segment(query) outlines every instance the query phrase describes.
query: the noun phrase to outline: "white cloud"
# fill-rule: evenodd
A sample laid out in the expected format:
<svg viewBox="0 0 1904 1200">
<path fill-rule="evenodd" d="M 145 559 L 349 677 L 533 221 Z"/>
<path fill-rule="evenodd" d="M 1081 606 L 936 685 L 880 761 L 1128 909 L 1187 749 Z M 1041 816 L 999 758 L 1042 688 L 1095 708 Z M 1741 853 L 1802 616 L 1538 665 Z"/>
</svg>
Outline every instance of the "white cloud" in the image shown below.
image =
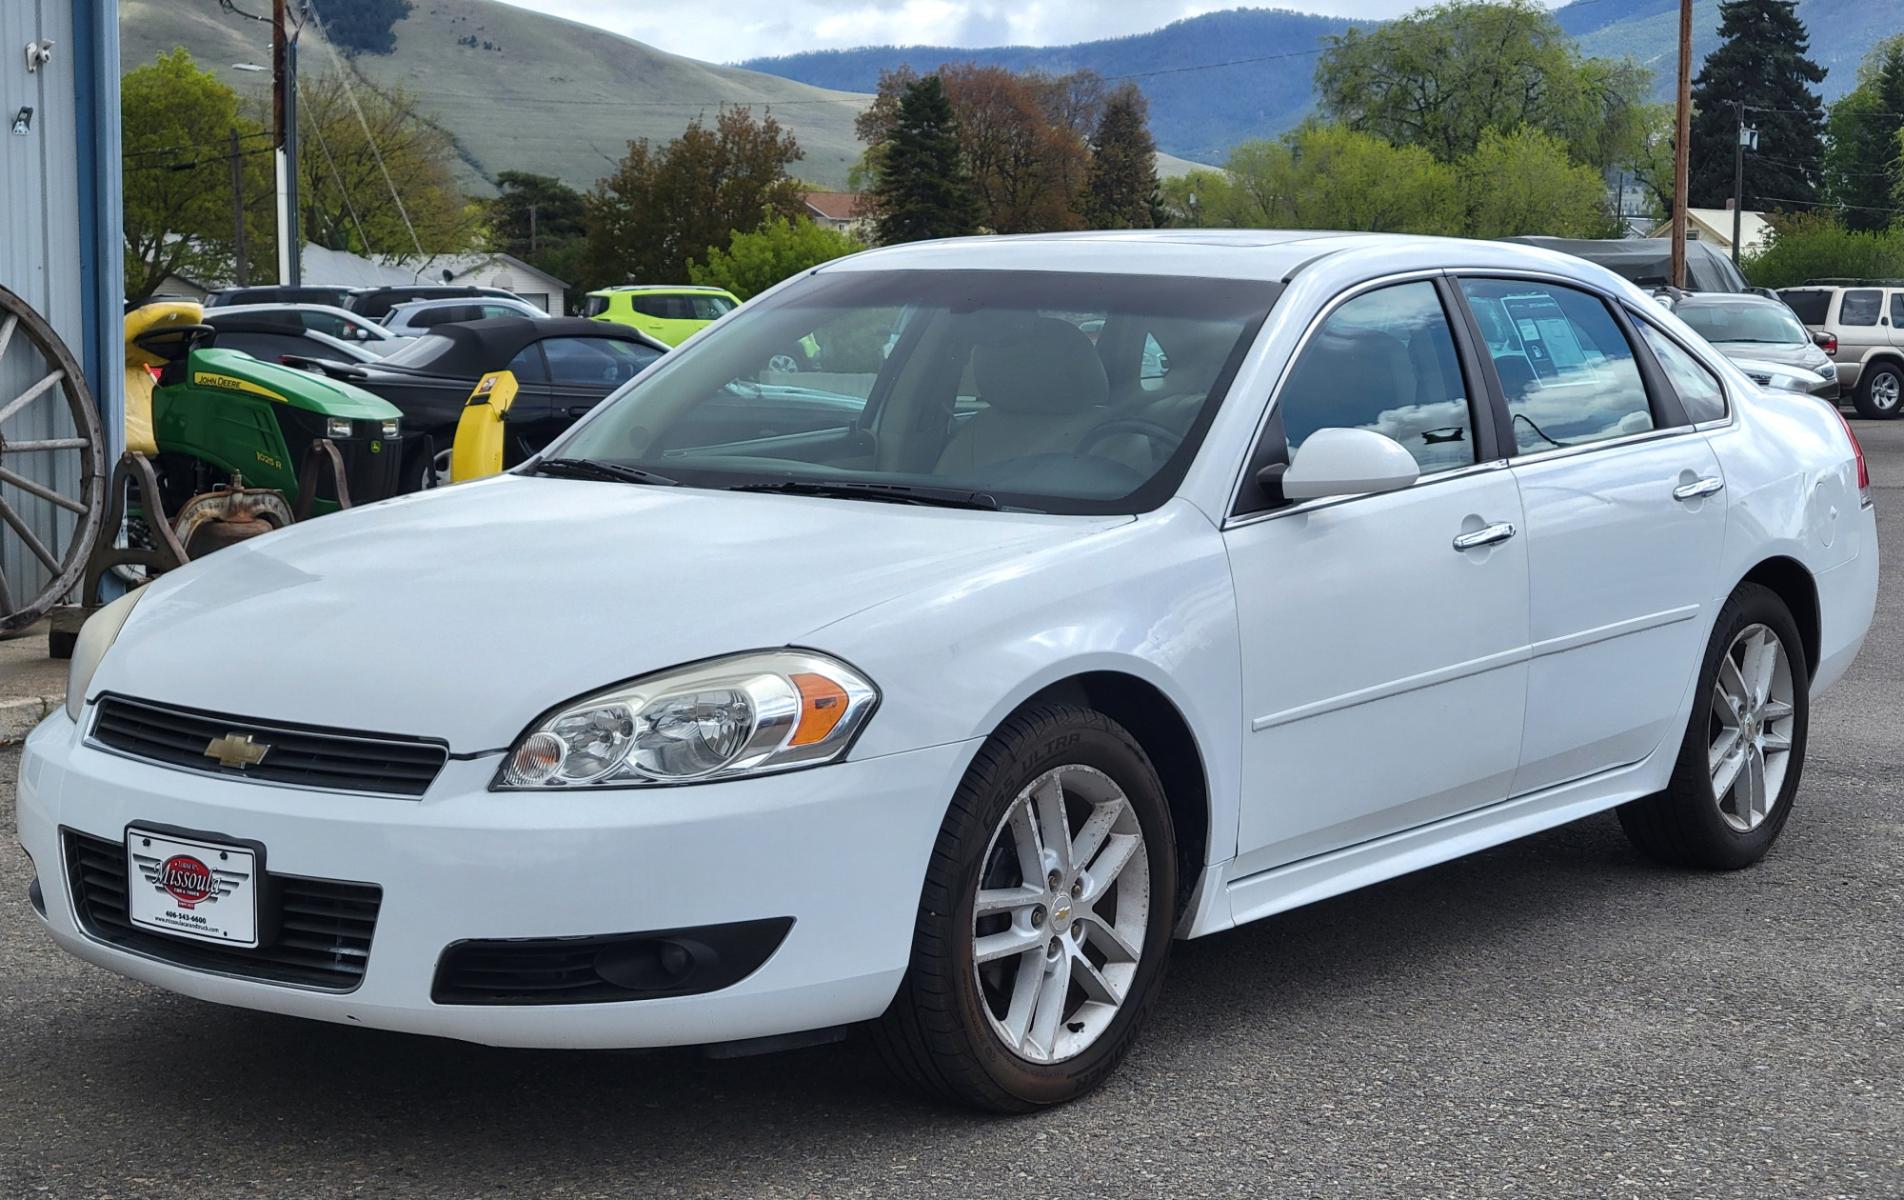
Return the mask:
<svg viewBox="0 0 1904 1200">
<path fill-rule="evenodd" d="M 615 31 L 668 51 L 718 63 L 809 50 L 884 44 L 924 44 L 975 47 L 1015 44 L 1061 44 L 1148 31 L 1180 18 L 1237 6 L 1234 0 L 884 0 L 725 0 L 709 5 L 638 5 L 609 0 L 506 0 L 511 3 Z M 1284 0 L 1287 7 L 1351 17 L 1386 18 L 1417 8 L 1424 0 Z"/>
</svg>

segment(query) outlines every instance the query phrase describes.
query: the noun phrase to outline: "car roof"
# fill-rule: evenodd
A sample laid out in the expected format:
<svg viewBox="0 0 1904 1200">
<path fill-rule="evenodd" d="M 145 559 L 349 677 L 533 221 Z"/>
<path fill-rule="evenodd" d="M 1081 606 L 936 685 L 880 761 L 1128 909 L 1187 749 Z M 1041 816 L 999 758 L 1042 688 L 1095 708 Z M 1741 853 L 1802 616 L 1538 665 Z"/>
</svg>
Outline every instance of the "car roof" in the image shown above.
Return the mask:
<svg viewBox="0 0 1904 1200">
<path fill-rule="evenodd" d="M 211 311 L 224 314 L 245 313 L 263 314 L 268 312 L 291 313 L 309 312 L 343 317 L 358 325 L 374 325 L 361 314 L 337 306 L 306 302 L 261 302 L 252 304 L 218 306 Z"/>
<path fill-rule="evenodd" d="M 1363 278 L 1400 272 L 1458 268 L 1470 270 L 1536 270 L 1631 295 L 1635 287 L 1605 267 L 1560 251 L 1525 244 L 1416 235 L 1238 229 L 1169 229 L 971 237 L 912 243 L 863 251 L 820 265 L 818 273 L 917 269 L 1034 270 L 1173 275 L 1289 282 L 1298 274 L 1325 263 Z"/>
<path fill-rule="evenodd" d="M 466 295 L 431 297 L 400 302 L 391 307 L 390 316 L 400 312 L 426 310 L 432 308 L 490 302 L 518 303 L 531 307 L 535 306 L 513 295 Z M 353 314 L 361 318 L 361 314 Z"/>
<path fill-rule="evenodd" d="M 551 337 L 587 337 L 626 341 L 665 351 L 667 346 L 630 326 L 578 317 L 548 317 L 504 316 L 432 327 L 421 336 L 449 339 L 455 348 L 428 371 L 433 374 L 466 374 L 474 376 L 502 367 L 526 346 Z"/>
<path fill-rule="evenodd" d="M 700 285 L 630 284 L 628 285 L 614 285 L 592 291 L 589 295 L 608 295 L 616 293 L 682 293 L 732 295 L 725 288 L 709 285 Z"/>
<path fill-rule="evenodd" d="M 1772 307 L 1788 313 L 1791 309 L 1781 301 L 1750 293 L 1712 293 L 1701 292 L 1685 294 L 1676 300 L 1675 308 L 1692 307 Z"/>
</svg>

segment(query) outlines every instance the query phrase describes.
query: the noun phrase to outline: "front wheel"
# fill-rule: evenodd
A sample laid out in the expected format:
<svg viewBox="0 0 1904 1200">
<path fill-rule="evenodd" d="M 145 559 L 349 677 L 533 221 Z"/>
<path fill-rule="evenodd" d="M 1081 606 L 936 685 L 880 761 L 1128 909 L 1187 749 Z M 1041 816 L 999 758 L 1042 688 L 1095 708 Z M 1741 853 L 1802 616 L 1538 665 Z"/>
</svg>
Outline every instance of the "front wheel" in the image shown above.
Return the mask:
<svg viewBox="0 0 1904 1200">
<path fill-rule="evenodd" d="M 1156 771 L 1131 734 L 1105 716 L 1083 708 L 1055 704 L 1015 714 L 980 750 L 952 800 L 922 890 L 911 963 L 893 1004 L 873 1029 L 881 1054 L 899 1075 L 934 1093 L 993 1112 L 1024 1112 L 1074 1099 L 1102 1083 L 1127 1051 L 1160 984 L 1171 941 L 1176 891 L 1176 852 L 1168 807 Z"/>
<path fill-rule="evenodd" d="M 1904 414 L 1904 369 L 1892 363 L 1877 363 L 1867 367 L 1859 384 L 1854 403 L 1859 414 L 1868 419 L 1894 419 Z"/>
<path fill-rule="evenodd" d="M 1742 584 L 1722 608 L 1702 667 L 1694 709 L 1670 784 L 1665 791 L 1625 804 L 1617 811 L 1624 830 L 1641 852 L 1671 864 L 1726 870 L 1746 867 L 1762 858 L 1787 822 L 1802 770 L 1809 718 L 1809 669 L 1796 624 L 1784 602 L 1767 587 Z"/>
</svg>

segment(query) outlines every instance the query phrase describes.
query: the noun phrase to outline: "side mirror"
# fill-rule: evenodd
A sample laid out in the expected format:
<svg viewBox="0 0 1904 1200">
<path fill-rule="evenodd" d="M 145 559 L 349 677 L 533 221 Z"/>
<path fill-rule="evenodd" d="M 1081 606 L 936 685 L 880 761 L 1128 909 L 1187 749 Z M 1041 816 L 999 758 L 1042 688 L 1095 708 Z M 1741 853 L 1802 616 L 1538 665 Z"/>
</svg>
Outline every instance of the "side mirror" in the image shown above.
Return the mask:
<svg viewBox="0 0 1904 1200">
<path fill-rule="evenodd" d="M 1419 476 L 1419 468 L 1413 456 L 1395 440 L 1370 430 L 1349 428 L 1327 428 L 1316 431 L 1303 441 L 1280 481 L 1282 496 L 1292 501 L 1398 490 L 1412 485 Z"/>
</svg>

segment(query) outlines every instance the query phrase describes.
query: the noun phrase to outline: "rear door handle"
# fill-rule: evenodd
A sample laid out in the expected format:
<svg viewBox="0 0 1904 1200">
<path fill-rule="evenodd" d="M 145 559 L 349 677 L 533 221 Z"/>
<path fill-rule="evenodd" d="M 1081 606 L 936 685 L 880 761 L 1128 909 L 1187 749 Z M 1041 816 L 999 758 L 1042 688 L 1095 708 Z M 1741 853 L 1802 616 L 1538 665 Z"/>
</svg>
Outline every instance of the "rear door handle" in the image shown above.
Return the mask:
<svg viewBox="0 0 1904 1200">
<path fill-rule="evenodd" d="M 1514 524 L 1506 522 L 1500 522 L 1454 537 L 1452 544 L 1457 551 L 1464 551 L 1486 547 L 1503 542 L 1515 536 L 1517 530 Z"/>
<path fill-rule="evenodd" d="M 1672 494 L 1675 500 L 1683 502 L 1710 496 L 1722 490 L 1725 485 L 1723 479 L 1716 477 L 1706 477 L 1675 487 Z"/>
</svg>

